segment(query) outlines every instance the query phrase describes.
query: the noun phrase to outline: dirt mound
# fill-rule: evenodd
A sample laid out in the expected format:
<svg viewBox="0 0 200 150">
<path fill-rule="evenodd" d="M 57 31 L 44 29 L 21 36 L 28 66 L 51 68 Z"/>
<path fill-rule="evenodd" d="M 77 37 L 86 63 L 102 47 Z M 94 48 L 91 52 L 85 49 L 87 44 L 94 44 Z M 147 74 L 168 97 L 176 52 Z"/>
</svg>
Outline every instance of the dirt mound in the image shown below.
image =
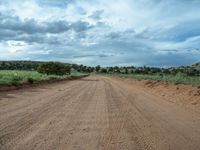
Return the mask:
<svg viewBox="0 0 200 150">
<path fill-rule="evenodd" d="M 200 112 L 200 85 L 198 88 L 198 86 L 179 84 L 174 84 L 161 81 L 147 80 L 137 80 L 133 79 L 123 78 L 124 79 L 119 79 L 128 83 L 137 85 L 145 91 L 149 92 L 161 97 L 163 99 L 172 103 L 174 103 L 188 109 L 192 110 L 196 112 Z"/>
</svg>

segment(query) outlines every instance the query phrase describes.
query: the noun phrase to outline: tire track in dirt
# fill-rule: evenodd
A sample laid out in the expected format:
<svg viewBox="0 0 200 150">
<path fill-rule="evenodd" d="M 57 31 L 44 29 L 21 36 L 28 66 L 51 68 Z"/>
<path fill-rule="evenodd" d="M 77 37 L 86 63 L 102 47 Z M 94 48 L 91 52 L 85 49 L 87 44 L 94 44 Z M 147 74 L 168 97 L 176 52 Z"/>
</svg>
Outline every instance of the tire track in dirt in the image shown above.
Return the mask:
<svg viewBox="0 0 200 150">
<path fill-rule="evenodd" d="M 149 95 L 142 91 L 140 91 L 134 88 L 129 89 L 124 83 L 119 82 L 115 80 L 108 79 L 110 83 L 112 83 L 117 92 L 121 96 L 120 100 L 128 102 L 124 109 L 130 108 L 131 111 L 129 117 L 130 117 L 128 123 L 132 123 L 129 128 L 133 131 L 133 127 L 137 126 L 136 132 L 138 128 L 138 132 L 134 133 L 136 140 L 139 139 L 138 142 L 148 147 L 142 147 L 142 149 L 187 149 L 200 149 L 199 140 L 200 142 L 200 137 L 199 135 L 200 131 L 198 127 L 200 123 L 199 116 L 196 116 L 195 119 L 189 117 L 193 116 L 184 111 L 165 102 L 160 99 L 158 104 L 157 98 L 152 95 Z"/>
<path fill-rule="evenodd" d="M 64 93 L 56 92 L 57 94 L 49 96 L 47 100 L 47 98 L 44 99 L 46 100 L 44 104 L 40 104 L 40 99 L 35 99 L 35 101 L 38 101 L 38 105 L 36 106 L 37 108 L 33 111 L 29 111 L 26 109 L 23 110 L 23 114 L 19 114 L 16 112 L 17 115 L 21 115 L 19 121 L 17 118 L 16 122 L 10 122 L 8 123 L 8 121 L 2 120 L 0 121 L 6 121 L 4 122 L 8 124 L 0 130 L 1 134 L 2 134 L 3 138 L 0 138 L 1 139 L 4 139 L 11 140 L 10 147 L 16 147 L 12 145 L 16 143 L 17 143 L 18 139 L 22 138 L 26 138 L 25 134 L 28 134 L 28 132 L 38 128 L 38 124 L 41 124 L 50 118 L 55 115 L 54 114 L 57 110 L 56 111 L 57 106 L 59 110 L 62 107 L 64 100 L 70 100 L 66 102 L 69 104 L 73 104 L 74 103 L 69 101 L 72 101 L 73 96 L 77 96 L 81 95 L 80 90 L 84 90 L 83 91 L 87 88 L 89 83 L 85 82 L 83 85 L 81 85 L 74 87 L 69 91 L 68 91 L 67 95 Z M 13 119 L 8 117 L 7 120 L 13 120 Z M 9 128 L 9 132 L 5 133 L 4 132 L 8 131 Z M 1 141 L 0 139 L 1 142 L 2 143 L 7 141 Z M 16 139 L 11 139 L 13 137 Z M 40 127 L 41 130 L 42 125 Z M 44 124 L 43 127 L 45 127 Z M 11 127 L 15 126 L 14 127 L 14 128 Z M 56 118 L 51 118 L 54 119 Z"/>
<path fill-rule="evenodd" d="M 37 92 L 39 90 L 35 88 L 33 89 L 27 90 L 27 92 L 24 92 L 23 90 L 15 91 L 12 92 L 17 94 L 14 96 L 21 100 L 17 101 L 19 102 L 13 104 L 11 100 L 4 102 L 4 109 L 2 109 L 0 110 L 0 114 L 4 115 L 2 114 L 9 112 L 9 115 L 13 115 L 12 114 L 16 115 L 16 110 L 18 113 L 20 109 L 27 107 L 32 107 L 35 103 L 37 106 L 38 102 L 37 100 L 36 102 L 34 98 L 38 96 L 36 94 L 30 96 L 32 97 L 29 97 L 29 93 L 33 92 Z M 67 87 L 66 84 L 58 86 L 59 89 L 58 90 L 55 86 L 55 90 L 53 90 L 50 88 L 39 88 L 40 91 L 45 91 L 43 92 L 44 93 L 40 92 L 40 103 L 44 102 L 42 101 L 47 102 L 44 100 L 48 97 L 52 97 L 55 96 L 55 99 L 59 90 L 60 93 L 61 94 L 63 94 L 63 92 L 67 92 L 68 90 L 72 90 L 72 89 L 77 87 L 77 84 L 81 84 L 78 82 L 67 82 Z M 50 89 L 51 91 L 52 92 L 47 91 L 46 93 L 46 89 L 48 90 Z M 21 93 L 18 92 L 21 91 L 23 92 L 23 96 Z M 29 102 L 27 104 L 27 98 Z M 9 93 L 8 91 L 8 95 L 10 95 Z M 1 105 L 3 106 L 2 102 Z M 8 113 L 7 116 L 5 117 L 8 117 Z M 27 95 L 27 97 L 24 96 Z M 8 106 L 10 107 L 5 107 Z M 8 108 L 10 109 L 5 109 Z M 1 93 L 0 95 L 1 97 Z M 14 95 L 13 93 L 12 95 Z M 17 104 L 17 108 L 16 106 Z"/>
<path fill-rule="evenodd" d="M 134 105 L 134 108 L 131 108 L 127 98 L 128 98 L 127 95 L 124 95 L 123 91 L 121 91 L 120 85 L 115 85 L 112 83 L 108 81 L 105 82 L 108 82 L 110 85 L 111 90 L 112 88 L 112 95 L 115 95 L 115 103 L 117 103 L 118 108 L 119 106 L 120 113 L 122 116 L 124 124 L 124 127 L 122 128 L 126 129 L 127 134 L 131 134 L 131 136 L 130 140 L 133 141 L 134 144 L 131 145 L 135 145 L 135 149 L 143 149 L 147 150 L 156 149 L 155 144 L 152 137 L 149 137 L 145 134 L 147 134 L 147 132 L 143 132 L 143 125 L 147 125 L 148 127 L 148 123 L 145 119 L 144 116 L 139 116 L 141 115 L 137 108 Z M 132 101 L 133 100 L 138 97 L 134 95 L 134 97 L 132 97 Z M 130 97 L 129 98 L 130 100 Z"/>
<path fill-rule="evenodd" d="M 158 149 L 167 150 L 196 150 L 200 149 L 200 118 L 199 114 L 192 114 L 175 105 L 170 104 L 155 96 L 148 92 L 143 91 L 135 85 L 127 84 L 121 80 L 105 77 L 95 76 L 92 76 L 79 80 L 54 84 L 50 86 L 46 86 L 30 89 L 0 93 L 0 149 L 5 150 L 18 150 L 41 149 L 94 150 L 94 149 L 101 150 L 160 150 Z"/>
<path fill-rule="evenodd" d="M 124 130 L 123 133 L 127 133 L 123 136 L 127 136 L 126 137 L 124 141 L 128 141 L 126 140 L 132 141 L 132 145 L 130 142 L 130 148 L 128 147 L 124 147 L 119 149 L 133 149 L 133 145 L 134 147 L 134 149 L 154 149 L 154 143 L 152 139 L 147 137 L 140 126 L 141 125 L 145 124 L 146 122 L 140 122 L 140 125 L 137 122 L 137 121 L 142 119 L 142 121 L 144 121 L 144 119 L 140 117 L 137 116 L 135 112 L 132 111 L 129 103 L 127 103 L 127 101 L 126 97 L 122 97 L 121 95 L 121 91 L 118 91 L 120 90 L 116 88 L 117 86 L 112 85 L 109 81 L 108 83 L 112 92 L 111 93 L 113 101 L 113 102 L 116 106 L 119 114 L 119 116 L 115 118 L 124 118 L 119 121 L 120 122 L 122 122 L 121 125 L 121 128 L 119 125 L 118 129 L 116 129 L 117 131 Z M 119 124 L 117 119 L 113 124 L 115 124 L 120 125 L 120 123 Z M 116 147 L 112 148 L 112 147 L 107 149 L 116 149 Z M 114 138 L 118 139 L 120 141 L 119 136 Z M 122 141 L 120 142 L 122 143 L 124 142 Z M 117 135 L 115 134 L 114 134 L 115 136 Z M 115 114 L 117 113 L 116 111 Z"/>
</svg>

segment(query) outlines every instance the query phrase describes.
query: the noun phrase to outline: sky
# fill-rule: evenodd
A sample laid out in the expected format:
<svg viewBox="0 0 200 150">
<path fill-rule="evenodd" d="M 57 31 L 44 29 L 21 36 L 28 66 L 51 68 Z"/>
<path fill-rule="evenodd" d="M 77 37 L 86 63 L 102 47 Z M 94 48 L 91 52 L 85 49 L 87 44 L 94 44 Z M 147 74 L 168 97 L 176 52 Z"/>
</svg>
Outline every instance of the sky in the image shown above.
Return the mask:
<svg viewBox="0 0 200 150">
<path fill-rule="evenodd" d="M 190 65 L 200 61 L 200 0 L 0 0 L 0 60 L 24 60 L 47 61 L 57 61 L 81 64 L 92 66 L 100 65 L 105 66 L 128 66 L 132 65 L 137 66 L 147 66 L 166 67 L 186 65 Z"/>
</svg>

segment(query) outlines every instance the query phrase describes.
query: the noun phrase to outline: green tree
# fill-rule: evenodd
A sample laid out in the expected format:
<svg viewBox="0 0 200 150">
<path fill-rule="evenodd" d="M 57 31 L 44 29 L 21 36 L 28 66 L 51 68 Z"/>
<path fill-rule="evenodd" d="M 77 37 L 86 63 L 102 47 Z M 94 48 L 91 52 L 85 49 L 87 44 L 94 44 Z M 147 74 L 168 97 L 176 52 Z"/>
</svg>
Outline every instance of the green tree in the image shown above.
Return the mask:
<svg viewBox="0 0 200 150">
<path fill-rule="evenodd" d="M 71 70 L 71 67 L 68 65 L 62 64 L 64 63 L 54 62 L 47 62 L 40 64 L 38 68 L 37 69 L 38 72 L 41 73 L 47 74 L 50 75 L 50 74 L 57 75 L 61 75 L 70 74 Z"/>
<path fill-rule="evenodd" d="M 128 68 L 125 68 L 125 74 L 128 74 L 129 72 Z"/>
<path fill-rule="evenodd" d="M 107 73 L 107 69 L 105 68 L 101 68 L 101 73 Z"/>
<path fill-rule="evenodd" d="M 114 72 L 116 73 L 120 73 L 120 68 L 117 66 L 114 67 Z"/>
<path fill-rule="evenodd" d="M 99 72 L 101 68 L 99 64 L 98 66 L 95 67 L 95 71 L 98 72 Z"/>
<path fill-rule="evenodd" d="M 113 69 L 114 71 L 113 67 L 108 67 L 108 71 L 109 73 L 113 73 Z"/>
</svg>

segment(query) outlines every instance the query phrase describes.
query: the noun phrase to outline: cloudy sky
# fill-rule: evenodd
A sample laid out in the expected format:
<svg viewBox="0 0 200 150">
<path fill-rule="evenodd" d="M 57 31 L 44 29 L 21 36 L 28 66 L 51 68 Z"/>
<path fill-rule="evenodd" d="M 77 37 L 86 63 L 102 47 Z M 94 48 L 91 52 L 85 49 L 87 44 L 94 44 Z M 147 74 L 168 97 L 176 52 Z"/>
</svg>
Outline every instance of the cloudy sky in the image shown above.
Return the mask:
<svg viewBox="0 0 200 150">
<path fill-rule="evenodd" d="M 131 65 L 140 66 L 144 65 L 153 66 L 169 66 L 190 65 L 196 62 L 200 61 L 200 0 L 0 0 L 0 60 L 50 60 L 89 65 L 93 66 L 99 64 L 104 66 L 113 65 Z"/>
</svg>

